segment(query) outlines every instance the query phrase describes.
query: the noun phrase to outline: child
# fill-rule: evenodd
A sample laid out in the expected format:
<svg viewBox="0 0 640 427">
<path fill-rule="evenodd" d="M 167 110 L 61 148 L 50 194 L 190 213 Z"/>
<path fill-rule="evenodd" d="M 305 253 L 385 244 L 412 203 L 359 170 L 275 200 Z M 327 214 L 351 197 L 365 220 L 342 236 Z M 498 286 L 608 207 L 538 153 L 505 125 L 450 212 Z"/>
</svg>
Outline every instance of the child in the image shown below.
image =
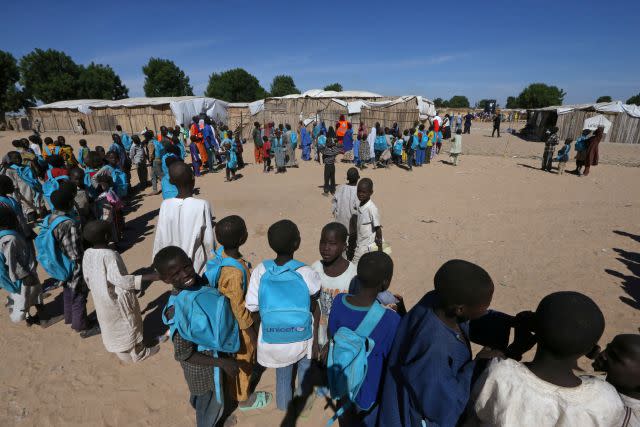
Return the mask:
<svg viewBox="0 0 640 427">
<path fill-rule="evenodd" d="M 619 394 L 625 407 L 625 416 L 624 421 L 620 426 L 625 427 L 640 426 L 640 335 L 636 334 L 622 334 L 616 336 L 607 346 L 605 350 L 598 355 L 593 365 L 596 370 L 605 371 L 607 374 L 607 381 L 615 387 Z"/>
<path fill-rule="evenodd" d="M 229 299 L 232 312 L 238 323 L 241 343 L 240 349 L 235 355 L 239 370 L 237 377 L 231 381 L 231 394 L 239 404 L 240 411 L 259 409 L 268 406 L 272 398 L 271 394 L 263 391 L 250 393 L 250 380 L 256 364 L 256 352 L 258 328 L 253 319 L 252 314 L 245 306 L 245 299 L 247 287 L 246 281 L 250 276 L 250 264 L 244 260 L 239 248 L 247 241 L 248 234 L 245 222 L 241 217 L 234 215 L 223 218 L 216 224 L 215 229 L 217 241 L 223 247 L 222 258 L 234 258 L 239 262 L 244 271 L 230 266 L 223 266 L 220 271 L 218 281 L 214 284 L 220 292 Z"/>
<path fill-rule="evenodd" d="M 246 298 L 246 306 L 249 311 L 254 312 L 260 310 L 262 320 L 259 331 L 257 360 L 260 365 L 269 368 L 276 368 L 276 396 L 277 408 L 282 411 L 287 410 L 292 398 L 293 391 L 292 387 L 294 374 L 297 379 L 296 396 L 307 396 L 311 394 L 312 386 L 305 376 L 311 365 L 311 360 L 317 352 L 316 345 L 312 332 L 319 319 L 319 312 L 316 301 L 321 287 L 320 277 L 312 268 L 302 265 L 293 272 L 286 269 L 285 265 L 293 266 L 301 264 L 296 262 L 293 257 L 300 246 L 300 234 L 296 225 L 291 220 L 282 220 L 273 224 L 268 231 L 268 237 L 269 245 L 276 254 L 276 258 L 272 261 L 266 261 L 258 265 L 252 273 Z M 265 319 L 262 313 L 265 302 L 260 300 L 265 296 L 260 290 L 261 286 L 267 283 L 263 277 L 271 277 L 281 271 L 289 271 L 289 274 L 294 273 L 298 280 L 303 281 L 308 290 L 310 297 L 309 310 L 313 313 L 314 324 L 303 327 L 301 332 L 307 334 L 311 331 L 311 337 L 300 341 L 281 343 L 266 342 L 263 338 L 265 334 Z M 269 289 L 275 289 L 271 285 Z"/>
<path fill-rule="evenodd" d="M 283 142 L 283 138 L 280 130 L 276 130 L 276 132 L 271 146 L 275 156 L 276 173 L 286 173 L 286 160 L 285 147 Z"/>
<path fill-rule="evenodd" d="M 557 133 L 559 129 L 556 126 L 547 131 L 549 135 L 545 144 L 545 148 L 543 153 L 542 162 L 542 170 L 551 172 L 552 167 L 552 161 L 554 152 L 557 145 L 559 141 L 559 137 Z"/>
<path fill-rule="evenodd" d="M 340 152 L 340 148 L 335 144 L 333 139 L 330 139 L 323 150 L 322 150 L 324 166 L 324 195 L 335 194 L 336 189 L 335 178 L 335 165 L 336 157 Z"/>
<path fill-rule="evenodd" d="M 396 138 L 394 143 L 393 144 L 393 151 L 392 153 L 393 161 L 396 166 L 400 166 L 402 162 L 403 144 L 403 139 L 401 138 Z"/>
<path fill-rule="evenodd" d="M 367 178 L 363 178 L 358 182 L 357 189 L 357 195 L 359 202 L 356 215 L 355 228 L 350 230 L 350 248 L 349 253 L 353 254 L 352 261 L 356 265 L 362 255 L 373 250 L 382 250 L 383 239 L 382 236 L 382 226 L 378 209 L 371 199 L 373 192 L 373 183 L 371 179 Z M 354 246 L 354 240 L 356 245 Z"/>
<path fill-rule="evenodd" d="M 93 203 L 93 216 L 97 219 L 103 220 L 110 224 L 112 228 L 112 241 L 117 243 L 123 238 L 124 226 L 124 217 L 122 212 L 124 204 L 115 192 L 113 188 L 113 181 L 108 175 L 103 175 L 96 178 L 97 192 L 98 194 Z"/>
<path fill-rule="evenodd" d="M 85 179 L 85 172 L 77 167 L 70 170 L 69 175 L 69 181 L 76 186 L 76 195 L 74 199 L 74 204 L 80 220 L 81 225 L 87 224 L 91 216 L 91 207 L 89 198 L 86 190 Z"/>
<path fill-rule="evenodd" d="M 417 166 L 417 158 L 416 160 L 418 149 L 419 151 L 420 139 L 414 127 L 408 132 L 410 140 L 406 142 L 409 147 L 407 158 L 408 167 L 412 172 L 414 164 Z"/>
<path fill-rule="evenodd" d="M 34 251 L 20 231 L 17 217 L 11 207 L 0 205 L 0 286 L 9 292 L 9 298 L 10 318 L 13 323 L 18 323 L 25 320 L 27 325 L 38 324 L 45 326 L 48 319 L 45 313 L 42 295 L 42 288 L 36 271 L 37 265 Z M 29 311 L 33 305 L 38 313 L 34 316 L 30 316 Z"/>
<path fill-rule="evenodd" d="M 129 155 L 132 165 L 136 168 L 139 181 L 138 185 L 140 189 L 145 189 L 148 185 L 147 153 L 138 135 L 134 135 L 130 138 L 132 142 L 129 151 Z"/>
<path fill-rule="evenodd" d="M 79 142 L 80 147 L 77 156 L 77 160 L 80 167 L 85 168 L 88 155 L 90 151 L 87 145 L 87 141 L 84 139 L 80 139 Z"/>
<path fill-rule="evenodd" d="M 262 137 L 263 143 L 261 149 L 260 147 L 262 159 L 264 164 L 263 167 L 263 172 L 268 173 L 271 169 L 271 142 L 266 135 Z"/>
<path fill-rule="evenodd" d="M 38 209 L 40 205 L 39 200 L 39 191 L 41 191 L 41 186 L 32 169 L 21 165 L 22 161 L 21 156 L 17 151 L 10 151 L 6 157 L 9 162 L 3 163 L 2 169 L 2 173 L 11 179 L 14 187 L 13 198 L 19 202 L 25 215 L 29 221 L 35 221 Z"/>
<path fill-rule="evenodd" d="M 112 179 L 114 190 L 119 197 L 122 198 L 126 197 L 128 193 L 129 182 L 126 173 L 120 168 L 118 154 L 114 151 L 109 151 L 105 158 L 106 164 L 92 176 L 93 185 L 97 187 L 96 180 L 101 176 L 108 176 Z"/>
<path fill-rule="evenodd" d="M 428 293 L 402 318 L 388 360 L 386 373 L 383 381 L 378 423 L 385 426 L 407 426 L 436 425 L 444 427 L 454 427 L 467 404 L 474 367 L 469 340 L 469 321 L 483 315 L 489 306 L 493 295 L 494 285 L 488 273 L 479 266 L 463 260 L 450 260 L 440 267 L 434 278 L 435 290 Z M 490 358 L 495 354 L 484 349 L 475 358 Z"/>
<path fill-rule="evenodd" d="M 147 347 L 143 344 L 143 326 L 141 314 L 136 292 L 142 290 L 142 282 L 155 280 L 155 274 L 139 276 L 128 275 L 123 261 L 119 253 L 109 248 L 109 243 L 111 239 L 111 225 L 105 221 L 95 220 L 88 223 L 83 230 L 83 236 L 93 247 L 85 251 L 82 262 L 83 277 L 91 292 L 98 320 L 100 325 L 103 344 L 108 352 L 115 353 L 122 362 L 136 363 L 146 359 L 159 351 L 159 346 Z"/>
<path fill-rule="evenodd" d="M 348 292 L 350 282 L 357 274 L 356 266 L 345 259 L 343 254 L 347 246 L 347 240 L 348 236 L 347 229 L 342 223 L 334 222 L 324 226 L 321 233 L 319 248 L 321 259 L 312 264 L 311 268 L 317 272 L 321 281 L 321 289 L 319 298 L 320 312 L 320 320 L 317 333 L 318 339 L 318 344 L 321 348 L 327 344 L 327 328 L 332 305 L 335 297 L 339 294 Z"/>
<path fill-rule="evenodd" d="M 359 150 L 360 164 L 360 169 L 366 169 L 366 164 L 368 164 L 371 160 L 370 156 L 371 150 L 369 141 L 367 136 L 368 135 L 364 134 L 359 137 L 361 141 Z"/>
<path fill-rule="evenodd" d="M 357 208 L 359 203 L 357 195 L 357 184 L 360 177 L 358 171 L 354 166 L 347 171 L 347 185 L 339 185 L 333 198 L 332 212 L 335 219 L 349 230 L 352 218 L 357 214 Z"/>
<path fill-rule="evenodd" d="M 565 140 L 565 144 L 558 152 L 556 159 L 558 162 L 558 171 L 559 175 L 563 175 L 566 167 L 567 162 L 569 161 L 569 157 L 570 153 L 572 138 L 568 138 Z"/>
<path fill-rule="evenodd" d="M 153 131 L 146 131 L 144 134 L 144 145 L 146 145 L 148 149 L 149 159 L 152 167 L 151 171 L 152 195 L 158 195 L 160 192 L 157 187 L 158 181 L 162 180 L 162 158 L 165 152 L 163 144 L 154 138 L 154 134 Z"/>
<path fill-rule="evenodd" d="M 587 141 L 591 132 L 589 129 L 583 129 L 581 136 L 577 138 L 575 145 L 576 157 L 575 155 L 576 167 L 574 173 L 581 177 L 582 174 L 581 169 L 585 166 L 587 145 Z"/>
<path fill-rule="evenodd" d="M 475 418 L 469 421 L 468 425 L 512 426 L 516 425 L 573 426 L 608 426 L 619 425 L 623 417 L 623 405 L 614 387 L 599 378 L 586 375 L 577 376 L 573 371 L 579 358 L 592 350 L 603 333 L 605 324 L 604 316 L 596 304 L 588 297 L 577 292 L 564 291 L 551 294 L 542 299 L 535 313 L 533 322 L 537 345 L 536 353 L 532 362 L 524 364 L 511 359 L 494 359 L 477 381 L 473 389 L 470 407 Z"/>
<path fill-rule="evenodd" d="M 63 158 L 65 165 L 66 169 L 70 169 L 78 166 L 78 162 L 71 146 L 67 144 L 65 138 L 62 136 L 58 136 L 57 144 L 60 148 L 59 155 Z"/>
<path fill-rule="evenodd" d="M 87 316 L 86 306 L 88 290 L 82 276 L 82 259 L 83 251 L 81 229 L 79 224 L 70 217 L 73 207 L 75 195 L 75 188 L 71 183 L 61 182 L 59 189 L 54 191 L 51 196 L 53 211 L 43 222 L 50 226 L 57 218 L 64 218 L 51 232 L 55 241 L 56 251 L 60 252 L 74 264 L 70 277 L 66 280 L 62 281 L 65 324 L 71 324 L 72 329 L 80 333 L 81 338 L 86 338 L 98 334 L 100 330 L 97 324 L 91 325 Z M 42 265 L 41 256 L 53 257 L 53 254 L 38 253 L 38 259 Z"/>
<path fill-rule="evenodd" d="M 434 126 L 430 126 L 427 135 L 427 137 L 426 164 L 430 164 L 432 159 L 435 159 L 436 155 L 437 147 L 437 143 L 438 131 L 434 130 Z"/>
<path fill-rule="evenodd" d="M 32 238 L 34 234 L 26 218 L 20 205 L 14 197 L 12 197 L 15 191 L 13 182 L 7 175 L 0 175 L 0 205 L 11 209 L 16 216 L 18 223 L 18 229 L 26 239 Z"/>
<path fill-rule="evenodd" d="M 454 166 L 458 165 L 459 156 L 462 151 L 462 129 L 458 128 L 452 140 L 450 151 L 450 163 Z"/>
<path fill-rule="evenodd" d="M 388 290 L 393 274 L 393 263 L 390 257 L 382 252 L 372 252 L 364 255 L 358 265 L 357 271 L 361 286 L 357 294 L 351 295 L 343 294 L 337 295 L 334 301 L 329 318 L 329 336 L 333 337 L 340 328 L 345 328 L 356 331 L 375 305 L 383 312 L 376 326 L 368 335 L 375 344 L 367 357 L 367 371 L 358 393 L 354 400 L 355 405 L 350 405 L 346 411 L 342 420 L 348 426 L 375 426 L 378 414 L 379 390 L 384 370 L 400 321 L 400 316 L 392 310 L 382 308 L 376 300 L 378 293 Z"/>
<path fill-rule="evenodd" d="M 224 411 L 224 394 L 223 390 L 216 391 L 216 383 L 214 375 L 214 367 L 220 367 L 231 379 L 237 375 L 237 363 L 234 359 L 218 357 L 214 357 L 212 351 L 199 351 L 196 343 L 186 340 L 177 329 L 172 336 L 174 347 L 174 358 L 180 362 L 190 393 L 190 402 L 196 413 L 196 425 L 201 426 L 214 426 L 222 418 Z M 154 257 L 153 266 L 158 272 L 162 281 L 173 286 L 171 294 L 177 297 L 180 293 L 194 291 L 208 285 L 206 280 L 197 274 L 193 268 L 193 262 L 182 249 L 174 246 L 168 246 L 159 251 Z M 174 313 L 173 309 L 169 309 L 164 314 L 169 319 L 173 319 Z M 221 397 L 218 401 L 216 394 Z"/>
<path fill-rule="evenodd" d="M 193 261 L 196 274 L 202 274 L 205 268 L 205 264 L 211 251 L 215 248 L 213 225 L 213 211 L 208 201 L 199 199 L 193 197 L 193 192 L 195 185 L 195 179 L 191 168 L 182 162 L 175 162 L 169 169 L 170 180 L 178 188 L 178 194 L 175 198 L 164 200 L 161 205 L 156 231 L 152 256 L 156 255 L 162 248 L 169 246 L 180 246 Z"/>
<path fill-rule="evenodd" d="M 232 145 L 233 145 L 233 141 L 227 140 L 223 145 L 226 152 L 226 181 L 228 182 L 232 181 L 236 179 L 236 171 L 239 165 L 238 160 L 235 149 Z"/>
<path fill-rule="evenodd" d="M 418 146 L 416 156 L 416 166 L 421 167 L 426 161 L 426 154 L 428 143 L 427 133 L 425 132 L 425 128 L 424 124 L 421 124 L 418 129 L 414 135 L 418 141 Z"/>
</svg>

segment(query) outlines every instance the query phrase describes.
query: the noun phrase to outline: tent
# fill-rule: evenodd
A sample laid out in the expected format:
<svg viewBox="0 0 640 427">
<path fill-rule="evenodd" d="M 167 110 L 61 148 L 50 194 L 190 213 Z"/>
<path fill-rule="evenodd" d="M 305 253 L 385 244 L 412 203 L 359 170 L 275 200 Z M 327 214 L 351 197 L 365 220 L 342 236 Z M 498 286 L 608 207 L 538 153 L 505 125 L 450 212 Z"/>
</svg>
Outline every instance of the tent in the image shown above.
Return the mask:
<svg viewBox="0 0 640 427">
<path fill-rule="evenodd" d="M 583 126 L 583 129 L 588 129 L 594 131 L 599 127 L 604 127 L 604 134 L 608 134 L 612 124 L 609 120 L 607 120 L 605 116 L 601 115 L 598 115 L 585 119 Z"/>
</svg>

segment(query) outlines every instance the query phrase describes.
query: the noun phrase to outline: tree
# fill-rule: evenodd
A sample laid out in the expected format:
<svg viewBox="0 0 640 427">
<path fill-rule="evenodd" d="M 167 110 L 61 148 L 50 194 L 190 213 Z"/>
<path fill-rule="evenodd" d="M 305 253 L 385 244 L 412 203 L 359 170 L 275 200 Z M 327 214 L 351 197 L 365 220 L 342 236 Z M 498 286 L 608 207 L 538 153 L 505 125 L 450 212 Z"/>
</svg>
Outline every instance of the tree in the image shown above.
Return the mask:
<svg viewBox="0 0 640 427">
<path fill-rule="evenodd" d="M 468 99 L 466 96 L 456 95 L 455 95 L 448 101 L 447 106 L 450 108 L 469 108 L 470 104 Z"/>
<path fill-rule="evenodd" d="M 601 97 L 597 98 L 596 103 L 599 103 L 612 102 L 612 97 L 610 96 L 599 96 Z"/>
<path fill-rule="evenodd" d="M 336 82 L 328 85 L 323 88 L 323 90 L 328 91 L 334 91 L 339 92 L 343 91 L 343 88 L 341 84 Z"/>
<path fill-rule="evenodd" d="M 638 93 L 638 94 L 629 98 L 626 102 L 626 104 L 632 104 L 640 106 L 640 93 Z"/>
<path fill-rule="evenodd" d="M 219 73 L 212 73 L 209 78 L 208 86 L 205 92 L 205 96 L 221 99 L 230 102 L 249 102 L 265 98 L 267 95 L 266 91 L 261 86 L 257 78 L 241 68 L 236 68 Z"/>
<path fill-rule="evenodd" d="M 519 108 L 518 102 L 517 98 L 513 96 L 509 96 L 507 99 L 506 104 L 506 108 L 509 109 L 515 109 Z"/>
<path fill-rule="evenodd" d="M 484 110 L 489 103 L 494 102 L 493 100 L 486 99 L 482 99 L 476 103 L 475 108 Z"/>
<path fill-rule="evenodd" d="M 283 96 L 291 94 L 299 94 L 300 92 L 296 87 L 293 79 L 291 76 L 283 75 L 278 75 L 273 78 L 270 89 L 270 96 L 275 97 Z"/>
<path fill-rule="evenodd" d="M 79 86 L 79 98 L 92 99 L 99 99 L 116 100 L 128 97 L 128 88 L 122 84 L 120 78 L 109 65 L 96 64 L 92 62 L 86 68 L 82 68 L 78 82 Z"/>
<path fill-rule="evenodd" d="M 520 93 L 518 97 L 518 104 L 520 108 L 541 108 L 554 105 L 561 105 L 566 94 L 563 90 L 555 86 L 550 86 L 543 83 L 532 83 Z"/>
<path fill-rule="evenodd" d="M 77 98 L 78 92 L 78 79 L 82 69 L 69 56 L 62 52 L 50 49 L 46 50 L 36 49 L 20 59 L 19 67 L 21 78 L 20 82 L 26 92 L 45 103 Z"/>
<path fill-rule="evenodd" d="M 145 75 L 144 91 L 146 96 L 152 97 L 169 96 L 184 96 L 193 95 L 193 90 L 188 77 L 173 61 L 165 59 L 155 58 L 151 57 L 146 66 L 142 66 L 142 70 Z"/>
<path fill-rule="evenodd" d="M 448 106 L 448 101 L 444 100 L 443 99 L 438 97 L 433 100 L 435 108 L 447 108 Z"/>
</svg>

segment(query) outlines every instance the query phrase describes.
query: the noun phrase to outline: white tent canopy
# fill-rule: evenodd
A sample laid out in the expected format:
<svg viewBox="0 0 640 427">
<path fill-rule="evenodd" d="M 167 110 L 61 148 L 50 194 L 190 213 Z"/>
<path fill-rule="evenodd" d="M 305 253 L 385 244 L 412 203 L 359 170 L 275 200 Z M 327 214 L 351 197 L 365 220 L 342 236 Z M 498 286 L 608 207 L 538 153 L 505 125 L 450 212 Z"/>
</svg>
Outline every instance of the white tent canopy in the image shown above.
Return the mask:
<svg viewBox="0 0 640 427">
<path fill-rule="evenodd" d="M 592 117 L 585 119 L 584 124 L 584 129 L 588 129 L 594 131 L 600 126 L 604 127 L 604 132 L 605 134 L 609 133 L 609 130 L 612 124 L 605 116 L 601 115 L 597 115 Z"/>
<path fill-rule="evenodd" d="M 559 114 L 565 114 L 577 110 L 583 110 L 593 108 L 596 112 L 609 113 L 625 113 L 633 117 L 640 118 L 640 106 L 627 104 L 624 104 L 620 101 L 613 101 L 615 102 L 600 103 L 567 105 L 546 107 L 533 110 L 550 111 L 555 111 Z"/>
</svg>

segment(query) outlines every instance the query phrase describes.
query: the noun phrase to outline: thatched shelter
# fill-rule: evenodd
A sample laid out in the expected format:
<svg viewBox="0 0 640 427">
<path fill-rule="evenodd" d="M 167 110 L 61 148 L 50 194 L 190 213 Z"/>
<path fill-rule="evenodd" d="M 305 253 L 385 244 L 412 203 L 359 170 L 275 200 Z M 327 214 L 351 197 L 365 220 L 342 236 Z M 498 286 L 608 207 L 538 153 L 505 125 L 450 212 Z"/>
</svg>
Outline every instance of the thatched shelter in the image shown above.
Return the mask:
<svg viewBox="0 0 640 427">
<path fill-rule="evenodd" d="M 636 144 L 640 144 L 640 106 L 622 104 L 619 100 L 618 102 L 557 106 L 527 110 L 528 117 L 526 129 L 526 136 L 535 140 L 543 140 L 547 129 L 555 126 L 559 127 L 559 136 L 561 141 L 567 138 L 576 139 L 585 127 L 585 120 L 597 116 L 602 116 L 611 123 L 609 132 L 605 134 L 604 142 L 612 142 Z"/>
<path fill-rule="evenodd" d="M 227 116 L 227 103 L 213 98 L 186 96 L 178 97 L 131 98 L 116 101 L 94 100 L 78 100 L 62 101 L 35 107 L 29 109 L 29 114 L 33 120 L 37 119 L 41 121 L 41 131 L 68 131 L 82 133 L 84 127 L 87 133 L 108 132 L 113 132 L 116 125 L 120 125 L 126 131 L 130 133 L 137 133 L 146 128 L 157 130 L 162 126 L 174 126 L 178 124 L 188 125 L 192 117 L 203 113 L 219 121 L 226 122 Z"/>
</svg>

